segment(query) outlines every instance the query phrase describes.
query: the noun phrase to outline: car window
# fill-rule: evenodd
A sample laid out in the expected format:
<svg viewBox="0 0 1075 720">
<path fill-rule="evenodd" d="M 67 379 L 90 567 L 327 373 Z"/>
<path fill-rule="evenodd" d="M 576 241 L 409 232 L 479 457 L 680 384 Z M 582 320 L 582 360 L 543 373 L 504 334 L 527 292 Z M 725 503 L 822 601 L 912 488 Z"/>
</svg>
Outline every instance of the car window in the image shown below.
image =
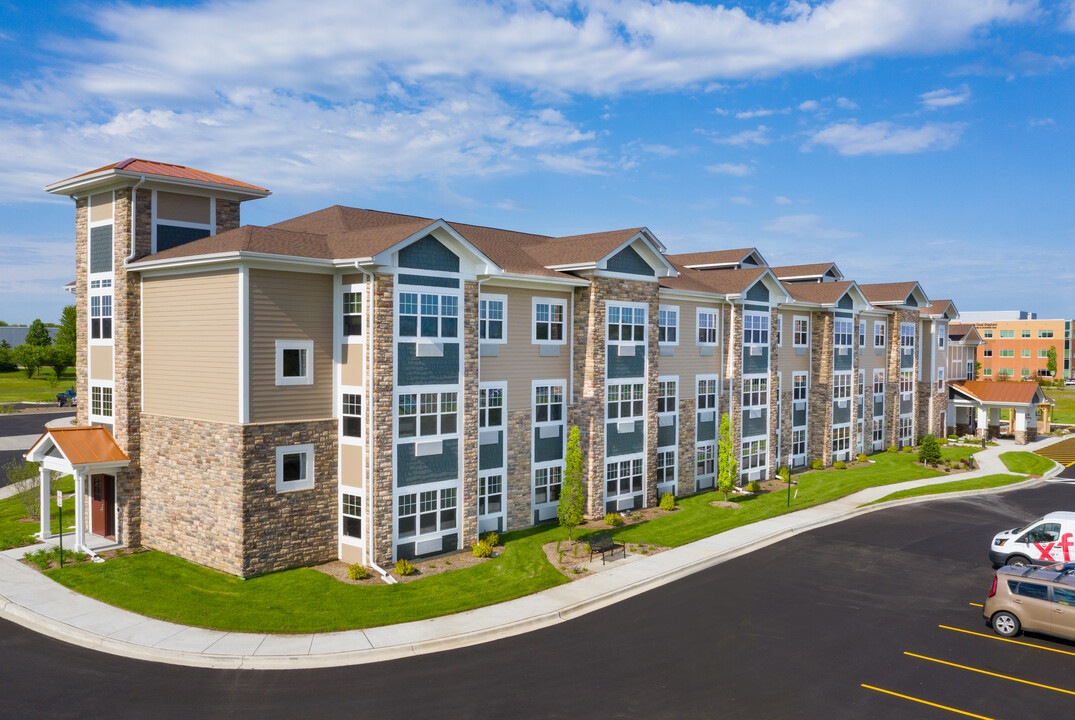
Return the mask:
<svg viewBox="0 0 1075 720">
<path fill-rule="evenodd" d="M 1060 527 L 1059 523 L 1044 523 L 1031 529 L 1017 541 L 1025 543 L 1038 543 L 1053 542 L 1058 540 L 1060 535 Z"/>
<path fill-rule="evenodd" d="M 1075 589 L 1069 589 L 1053 586 L 1053 600 L 1058 603 L 1064 605 L 1075 606 Z"/>
<path fill-rule="evenodd" d="M 1010 592 L 1013 594 L 1036 599 L 1044 600 L 1048 600 L 1048 586 L 1036 583 L 1021 581 L 1009 580 L 1008 584 Z"/>
</svg>

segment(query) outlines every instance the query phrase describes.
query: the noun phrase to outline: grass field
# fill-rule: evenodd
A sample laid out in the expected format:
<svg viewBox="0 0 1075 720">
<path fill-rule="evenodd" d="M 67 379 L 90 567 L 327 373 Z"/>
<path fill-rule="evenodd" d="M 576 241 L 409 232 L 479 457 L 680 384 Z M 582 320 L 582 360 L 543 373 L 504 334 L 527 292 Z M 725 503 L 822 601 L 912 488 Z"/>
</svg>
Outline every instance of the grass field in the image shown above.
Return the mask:
<svg viewBox="0 0 1075 720">
<path fill-rule="evenodd" d="M 915 488 L 911 488 L 888 495 L 870 504 L 875 504 L 904 498 L 990 488 L 1002 486 L 1026 480 L 1025 476 L 1019 475 L 995 474 L 987 476 L 930 485 Z"/>
<path fill-rule="evenodd" d="M 547 561 L 541 545 L 568 537 L 566 528 L 548 525 L 503 535 L 504 554 L 479 565 L 399 585 L 358 586 L 341 583 L 313 569 L 295 569 L 243 581 L 156 551 L 114 559 L 101 564 L 89 564 L 48 571 L 50 577 L 75 591 L 136 612 L 171 621 L 223 630 L 282 633 L 319 632 L 376 626 L 439 616 L 505 601 L 567 582 Z M 913 465 L 916 455 L 880 453 L 874 465 L 842 471 L 811 472 L 801 475 L 798 496 L 788 508 L 784 493 L 735 497 L 739 510 L 713 507 L 710 502 L 724 497 L 721 493 L 710 492 L 681 499 L 679 512 L 612 531 L 619 541 L 676 546 L 756 521 L 826 502 L 871 486 L 942 475 L 940 471 Z M 944 458 L 966 458 L 969 448 L 944 448 Z M 582 534 L 583 538 L 600 531 L 594 530 Z"/>
<path fill-rule="evenodd" d="M 0 373 L 0 403 L 5 403 L 22 401 L 27 402 L 55 401 L 56 394 L 75 384 L 75 372 L 73 368 L 65 371 L 57 383 L 52 368 L 42 368 L 38 377 L 28 379 L 23 371 L 6 372 Z"/>
<path fill-rule="evenodd" d="M 39 522 L 20 522 L 26 515 L 25 509 L 18 497 L 14 496 L 0 501 L 0 550 L 28 545 L 35 541 L 32 535 L 39 530 Z M 51 523 L 53 532 L 58 534 L 60 525 L 55 504 L 55 492 L 58 488 L 66 493 L 74 492 L 74 480 L 69 474 L 51 484 Z M 72 503 L 65 503 L 66 514 L 65 519 L 67 525 L 73 525 Z"/>
<path fill-rule="evenodd" d="M 999 458 L 1009 471 L 1030 475 L 1042 475 L 1049 470 L 1054 467 L 1054 461 L 1034 453 L 1023 451 L 1012 451 L 1000 454 Z"/>
<path fill-rule="evenodd" d="M 1075 424 L 1075 386 L 1062 388 L 1045 388 L 1044 391 L 1049 398 L 1055 400 L 1054 413 L 1053 418 L 1055 422 L 1070 424 Z"/>
</svg>

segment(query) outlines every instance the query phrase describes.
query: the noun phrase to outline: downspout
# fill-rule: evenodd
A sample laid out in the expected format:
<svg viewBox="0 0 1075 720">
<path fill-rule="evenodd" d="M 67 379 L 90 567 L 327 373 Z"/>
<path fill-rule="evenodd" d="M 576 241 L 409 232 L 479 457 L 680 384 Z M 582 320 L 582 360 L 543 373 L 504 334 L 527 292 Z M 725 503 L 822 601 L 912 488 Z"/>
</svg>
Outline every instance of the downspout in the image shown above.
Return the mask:
<svg viewBox="0 0 1075 720">
<path fill-rule="evenodd" d="M 367 422 L 367 434 L 366 453 L 367 475 L 365 483 L 366 495 L 365 505 L 366 525 L 368 537 L 367 563 L 381 575 L 382 580 L 388 584 L 396 584 L 396 580 L 386 571 L 374 562 L 373 555 L 374 524 L 371 520 L 373 473 L 373 435 L 371 423 Z M 371 322 L 374 287 L 374 275 L 360 266 L 356 260 L 355 267 L 364 276 L 368 278 L 367 286 L 370 290 L 370 296 L 364 307 L 365 338 L 364 347 L 366 370 L 366 407 L 372 409 L 374 388 L 372 373 L 372 362 L 374 335 Z M 372 418 L 372 412 L 367 416 Z"/>
<path fill-rule="evenodd" d="M 125 265 L 135 258 L 136 251 L 136 236 L 135 232 L 136 224 L 135 220 L 136 212 L 136 191 L 146 180 L 146 176 L 142 175 L 139 180 L 131 189 L 130 233 L 130 253 L 124 260 Z"/>
</svg>

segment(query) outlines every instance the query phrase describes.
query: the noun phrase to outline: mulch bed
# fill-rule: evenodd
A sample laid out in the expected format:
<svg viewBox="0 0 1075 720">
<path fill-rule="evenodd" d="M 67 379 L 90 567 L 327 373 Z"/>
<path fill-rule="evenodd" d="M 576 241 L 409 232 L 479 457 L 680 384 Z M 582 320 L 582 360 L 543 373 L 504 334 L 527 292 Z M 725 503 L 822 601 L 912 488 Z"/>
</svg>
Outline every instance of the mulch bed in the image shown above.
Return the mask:
<svg viewBox="0 0 1075 720">
<path fill-rule="evenodd" d="M 494 558 L 476 558 L 470 549 L 423 559 L 410 561 L 418 571 L 408 576 L 402 576 L 396 573 L 393 566 L 384 567 L 390 576 L 400 583 L 406 583 L 450 571 L 474 566 Z M 339 560 L 312 567 L 313 569 L 326 574 L 344 583 L 356 585 L 377 585 L 385 583 L 379 573 L 369 567 L 370 577 L 364 580 L 351 580 L 347 573 L 348 563 Z M 503 546 L 496 546 L 493 557 L 499 556 L 503 551 Z"/>
<path fill-rule="evenodd" d="M 620 527 L 658 518 L 679 511 L 678 507 L 670 511 L 662 509 L 658 507 L 652 507 L 639 510 L 625 511 L 620 514 L 624 522 L 614 527 Z M 591 529 L 612 530 L 614 526 L 611 526 L 604 522 L 603 516 L 590 519 L 578 526 L 580 529 Z"/>
<path fill-rule="evenodd" d="M 605 568 L 599 556 L 590 563 L 590 553 L 588 544 L 581 540 L 574 541 L 562 540 L 545 543 L 542 547 L 550 564 L 569 579 L 576 579 L 599 572 Z M 670 549 L 666 547 L 644 543 L 633 543 L 627 542 L 625 546 L 628 555 L 653 555 Z M 608 568 L 614 567 L 614 561 L 610 561 Z M 563 555 L 563 562 L 559 561 L 561 551 Z M 617 558 L 620 551 L 617 548 Z"/>
</svg>

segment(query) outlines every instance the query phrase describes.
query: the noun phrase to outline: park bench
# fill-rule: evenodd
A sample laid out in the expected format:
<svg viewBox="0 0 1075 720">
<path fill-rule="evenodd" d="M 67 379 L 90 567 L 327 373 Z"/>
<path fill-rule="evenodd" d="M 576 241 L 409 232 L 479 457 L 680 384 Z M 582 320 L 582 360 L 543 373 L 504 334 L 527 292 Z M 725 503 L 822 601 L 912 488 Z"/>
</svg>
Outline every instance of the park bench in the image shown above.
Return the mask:
<svg viewBox="0 0 1075 720">
<path fill-rule="evenodd" d="M 624 559 L 626 555 L 625 545 L 614 541 L 610 533 L 604 532 L 589 539 L 591 561 L 595 553 L 600 553 L 603 565 L 605 562 L 605 557 L 606 553 L 613 555 L 617 549 L 623 553 Z"/>
</svg>

